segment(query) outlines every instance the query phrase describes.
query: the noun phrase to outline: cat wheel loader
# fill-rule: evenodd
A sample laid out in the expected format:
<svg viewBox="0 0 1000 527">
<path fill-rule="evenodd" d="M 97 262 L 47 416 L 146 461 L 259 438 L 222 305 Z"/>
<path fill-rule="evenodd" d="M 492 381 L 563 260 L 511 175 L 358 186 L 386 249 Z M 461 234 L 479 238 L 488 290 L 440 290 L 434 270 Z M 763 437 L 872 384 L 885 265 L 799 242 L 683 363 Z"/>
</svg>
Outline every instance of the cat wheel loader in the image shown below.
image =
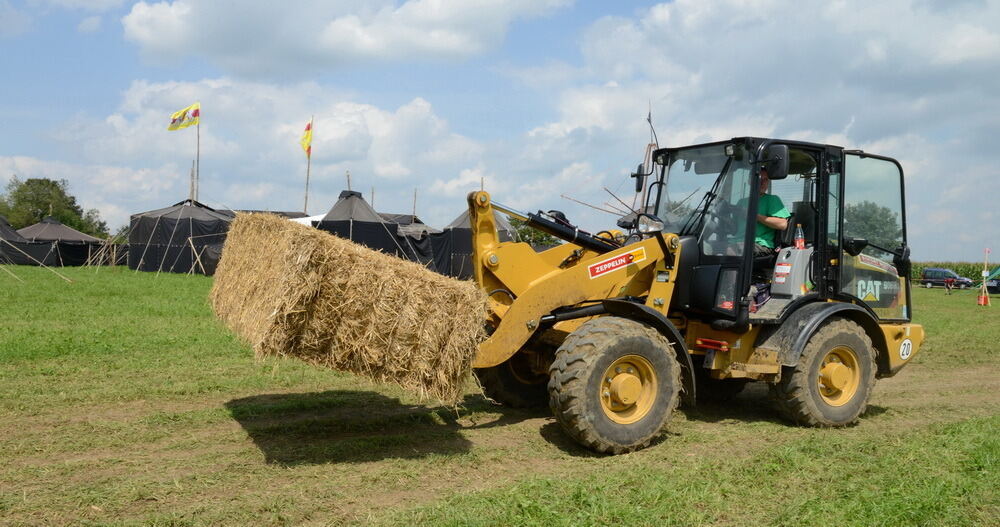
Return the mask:
<svg viewBox="0 0 1000 527">
<path fill-rule="evenodd" d="M 487 396 L 512 407 L 549 406 L 566 433 L 582 445 L 599 453 L 617 454 L 644 448 L 661 431 L 680 402 L 723 401 L 736 395 L 749 382 L 767 382 L 778 410 L 794 423 L 822 427 L 853 425 L 865 411 L 876 380 L 895 375 L 916 355 L 925 337 L 922 326 L 911 323 L 909 248 L 906 242 L 903 171 L 895 159 L 830 145 L 744 136 L 721 142 L 654 150 L 650 170 L 635 172 L 636 192 L 644 195 L 641 212 L 620 220 L 617 229 L 590 234 L 572 225 L 560 211 L 525 213 L 493 201 L 483 190 L 468 195 L 472 222 L 474 279 L 489 298 L 488 339 L 481 344 L 472 364 Z M 786 230 L 774 233 L 777 252 L 755 256 L 762 169 L 770 176 L 769 192 L 779 197 L 789 216 Z M 526 243 L 499 241 L 493 211 L 504 213 L 565 241 L 539 253 Z M 801 228 L 801 238 L 791 241 L 795 228 Z"/>
</svg>

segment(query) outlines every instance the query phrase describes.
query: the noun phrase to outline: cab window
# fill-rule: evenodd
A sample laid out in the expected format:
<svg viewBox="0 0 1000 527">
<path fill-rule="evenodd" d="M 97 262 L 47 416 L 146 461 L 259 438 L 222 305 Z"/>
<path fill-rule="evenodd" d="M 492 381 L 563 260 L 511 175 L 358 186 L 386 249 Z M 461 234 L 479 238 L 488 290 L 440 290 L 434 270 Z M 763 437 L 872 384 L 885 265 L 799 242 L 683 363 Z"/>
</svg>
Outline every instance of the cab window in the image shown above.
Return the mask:
<svg viewBox="0 0 1000 527">
<path fill-rule="evenodd" d="M 867 304 L 882 320 L 909 320 L 906 295 L 905 276 L 900 276 L 894 261 L 895 254 L 905 243 L 905 232 L 903 226 L 902 174 L 897 164 L 889 160 L 848 153 L 845 157 L 843 211 L 843 238 L 845 246 L 850 240 L 867 240 L 867 246 L 855 256 L 843 251 L 841 270 L 841 290 Z"/>
</svg>

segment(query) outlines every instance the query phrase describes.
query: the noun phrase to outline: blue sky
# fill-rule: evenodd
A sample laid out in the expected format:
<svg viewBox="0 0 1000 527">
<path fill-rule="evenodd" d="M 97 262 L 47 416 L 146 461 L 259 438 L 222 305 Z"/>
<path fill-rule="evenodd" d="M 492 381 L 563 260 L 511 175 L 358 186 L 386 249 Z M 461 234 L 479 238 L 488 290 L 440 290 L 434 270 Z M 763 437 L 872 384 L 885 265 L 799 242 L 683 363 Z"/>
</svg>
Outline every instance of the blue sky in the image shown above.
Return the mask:
<svg viewBox="0 0 1000 527">
<path fill-rule="evenodd" d="M 897 157 L 906 171 L 910 241 L 917 259 L 979 259 L 985 245 L 1000 250 L 997 164 L 991 144 L 1000 131 L 1000 8 L 996 1 L 888 0 L 881 2 L 678 1 L 665 3 L 550 0 L 410 0 L 261 2 L 247 1 L 0 0 L 0 114 L 0 184 L 16 176 L 65 178 L 85 208 L 97 208 L 113 227 L 126 223 L 130 213 L 166 206 L 187 197 L 187 173 L 194 154 L 194 129 L 166 132 L 170 113 L 199 99 L 202 104 L 202 200 L 218 207 L 300 210 L 306 160 L 296 142 L 307 119 L 317 116 L 309 213 L 319 214 L 333 204 L 350 169 L 356 191 L 375 191 L 378 210 L 408 213 L 418 187 L 417 213 L 431 224 L 443 225 L 462 212 L 465 194 L 483 179 L 498 201 L 526 209 L 560 209 L 592 230 L 612 225 L 614 218 L 560 198 L 563 193 L 598 205 L 608 200 L 604 185 L 626 194 L 628 170 L 641 160 L 649 136 L 644 119 L 649 103 L 664 147 L 752 134 L 839 144 Z"/>
</svg>

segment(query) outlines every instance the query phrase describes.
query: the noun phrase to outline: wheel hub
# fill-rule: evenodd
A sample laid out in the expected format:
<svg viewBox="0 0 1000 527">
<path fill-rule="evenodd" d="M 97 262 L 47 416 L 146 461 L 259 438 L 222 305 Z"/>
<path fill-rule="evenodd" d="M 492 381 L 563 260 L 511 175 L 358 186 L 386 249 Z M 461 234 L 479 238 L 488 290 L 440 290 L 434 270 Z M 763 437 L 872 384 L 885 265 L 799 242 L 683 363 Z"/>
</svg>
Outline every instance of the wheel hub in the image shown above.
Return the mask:
<svg viewBox="0 0 1000 527">
<path fill-rule="evenodd" d="M 829 351 L 823 358 L 819 368 L 817 382 L 819 393 L 824 402 L 832 406 L 842 406 L 850 402 L 858 391 L 861 381 L 861 370 L 857 356 L 853 350 L 846 346 L 837 346 Z"/>
<path fill-rule="evenodd" d="M 846 387 L 850 380 L 851 372 L 849 368 L 839 363 L 828 363 L 820 372 L 822 382 L 826 387 L 841 391 Z"/>
<path fill-rule="evenodd" d="M 612 399 L 623 405 L 632 405 L 637 401 L 642 389 L 642 382 L 637 376 L 627 373 L 623 373 L 614 377 L 610 385 L 610 391 Z"/>
<path fill-rule="evenodd" d="M 629 424 L 639 421 L 648 414 L 656 401 L 658 380 L 652 364 L 644 357 L 637 355 L 626 355 L 614 361 L 605 371 L 601 379 L 600 392 L 600 404 L 606 416 L 613 421 L 620 424 Z"/>
</svg>

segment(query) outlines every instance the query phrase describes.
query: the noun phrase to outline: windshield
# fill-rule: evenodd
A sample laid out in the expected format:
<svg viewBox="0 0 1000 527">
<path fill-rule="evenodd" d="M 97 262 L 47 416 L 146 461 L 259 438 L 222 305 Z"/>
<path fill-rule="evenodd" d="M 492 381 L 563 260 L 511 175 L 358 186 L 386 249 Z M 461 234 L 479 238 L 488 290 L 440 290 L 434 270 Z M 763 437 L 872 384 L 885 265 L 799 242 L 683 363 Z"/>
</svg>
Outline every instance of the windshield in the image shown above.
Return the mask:
<svg viewBox="0 0 1000 527">
<path fill-rule="evenodd" d="M 749 198 L 750 168 L 747 153 L 742 145 L 727 145 L 721 144 L 679 150 L 671 153 L 666 171 L 656 214 L 664 222 L 666 231 L 682 234 L 698 234 L 704 254 L 725 255 L 741 255 Z M 727 146 L 733 147 L 733 156 L 727 156 L 725 150 Z"/>
</svg>

